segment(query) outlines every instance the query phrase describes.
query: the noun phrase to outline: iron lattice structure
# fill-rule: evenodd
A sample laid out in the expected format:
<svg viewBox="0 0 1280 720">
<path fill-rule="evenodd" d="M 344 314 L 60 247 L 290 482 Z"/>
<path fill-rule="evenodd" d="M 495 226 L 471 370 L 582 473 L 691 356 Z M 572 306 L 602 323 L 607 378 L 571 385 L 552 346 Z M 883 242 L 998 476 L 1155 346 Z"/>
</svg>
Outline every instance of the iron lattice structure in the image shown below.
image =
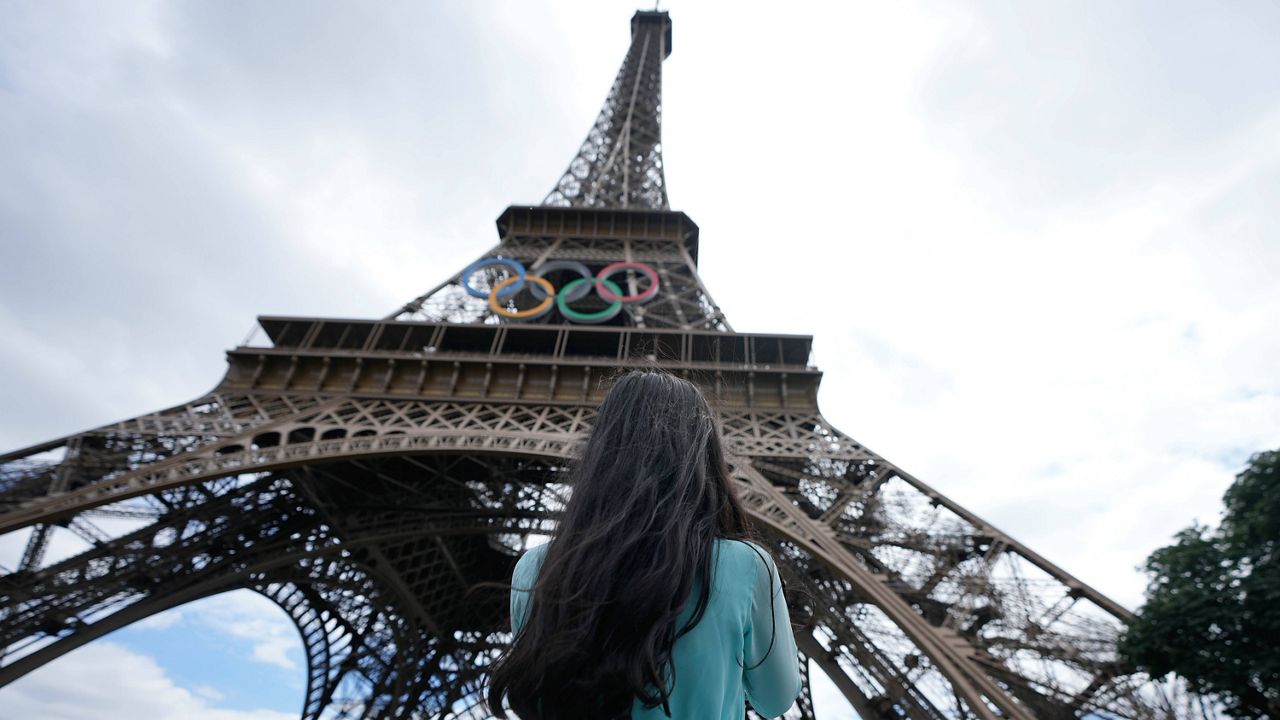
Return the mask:
<svg viewBox="0 0 1280 720">
<path fill-rule="evenodd" d="M 380 320 L 260 316 L 267 340 L 228 351 L 228 372 L 215 388 L 195 401 L 0 455 L 0 532 L 28 532 L 27 552 L 0 581 L 0 686 L 113 630 L 196 599 L 246 587 L 267 596 L 294 619 L 305 649 L 309 675 L 302 717 L 487 717 L 480 695 L 486 666 L 510 639 L 505 593 L 477 589 L 483 581 L 506 581 L 530 534 L 549 534 L 568 494 L 564 476 L 612 373 L 633 366 L 661 367 L 697 382 L 717 406 L 738 492 L 774 546 L 786 574 L 806 676 L 806 690 L 788 717 L 813 718 L 807 672 L 822 671 L 862 718 L 1197 718 L 1213 714 L 1179 682 L 1123 673 L 1114 649 L 1127 610 L 902 469 L 832 427 L 817 409 L 820 372 L 810 363 L 810 336 L 735 333 L 698 278 L 698 228 L 685 214 L 667 210 L 659 141 L 660 62 L 671 50 L 668 14 L 642 11 L 633 18 L 631 48 L 587 141 L 543 206 L 509 207 L 497 221 L 500 241 L 474 265 Z M 48 565 L 44 550 L 55 533 L 75 534 L 87 549 Z M 607 277 L 627 303 L 604 298 L 604 280 L 570 284 L 590 274 Z M 555 303 L 538 287 L 558 287 Z"/>
<path fill-rule="evenodd" d="M 671 51 L 671 26 L 669 21 L 652 13 L 639 13 L 632 19 L 632 43 L 601 111 L 587 138 L 554 189 L 544 199 L 543 205 L 603 208 L 626 208 L 669 209 L 662 160 L 660 111 L 661 107 L 661 64 Z"/>
</svg>

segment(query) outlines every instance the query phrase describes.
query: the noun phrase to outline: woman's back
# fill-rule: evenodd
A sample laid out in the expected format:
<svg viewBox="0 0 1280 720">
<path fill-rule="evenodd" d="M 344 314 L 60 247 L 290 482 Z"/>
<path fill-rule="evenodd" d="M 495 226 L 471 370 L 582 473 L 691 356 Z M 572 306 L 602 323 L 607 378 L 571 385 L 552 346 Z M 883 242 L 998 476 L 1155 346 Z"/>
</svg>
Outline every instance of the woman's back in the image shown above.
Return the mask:
<svg viewBox="0 0 1280 720">
<path fill-rule="evenodd" d="M 744 700 L 750 700 L 755 711 L 766 717 L 778 717 L 790 707 L 802 688 L 797 651 L 777 570 L 768 553 L 753 543 L 722 538 L 715 541 L 712 585 L 703 617 L 690 631 L 676 640 L 672 654 L 673 683 L 669 703 L 673 720 L 741 720 L 744 715 Z M 531 548 L 518 562 L 512 577 L 511 612 L 513 632 L 519 632 L 527 616 L 529 590 L 537 577 L 547 545 Z M 645 709 L 637 698 L 632 710 L 632 718 L 666 718 L 661 706 Z M 675 626 L 682 627 L 693 613 L 693 602 L 687 602 Z M 701 586 L 697 584 L 691 597 L 696 597 Z"/>
</svg>

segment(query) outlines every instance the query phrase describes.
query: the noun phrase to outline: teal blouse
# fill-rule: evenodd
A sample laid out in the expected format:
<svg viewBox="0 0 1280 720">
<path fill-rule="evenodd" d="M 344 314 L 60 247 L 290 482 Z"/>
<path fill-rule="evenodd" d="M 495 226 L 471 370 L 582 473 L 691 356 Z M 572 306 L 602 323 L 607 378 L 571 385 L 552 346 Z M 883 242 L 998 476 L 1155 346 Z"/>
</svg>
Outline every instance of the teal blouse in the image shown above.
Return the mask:
<svg viewBox="0 0 1280 720">
<path fill-rule="evenodd" d="M 767 551 L 757 554 L 746 541 L 718 539 L 713 557 L 713 582 L 704 616 L 692 630 L 677 639 L 673 649 L 673 691 L 669 700 L 672 720 L 743 720 L 746 699 L 762 717 L 778 717 L 788 710 L 802 690 L 798 655 L 778 572 Z M 530 548 L 518 561 L 512 576 L 511 611 L 513 633 L 518 633 L 526 618 L 531 586 L 536 579 L 547 545 Z M 666 718 L 662 707 L 645 708 L 637 698 L 630 717 L 648 719 Z M 694 601 L 687 602 L 676 624 L 679 628 L 692 616 Z"/>
</svg>

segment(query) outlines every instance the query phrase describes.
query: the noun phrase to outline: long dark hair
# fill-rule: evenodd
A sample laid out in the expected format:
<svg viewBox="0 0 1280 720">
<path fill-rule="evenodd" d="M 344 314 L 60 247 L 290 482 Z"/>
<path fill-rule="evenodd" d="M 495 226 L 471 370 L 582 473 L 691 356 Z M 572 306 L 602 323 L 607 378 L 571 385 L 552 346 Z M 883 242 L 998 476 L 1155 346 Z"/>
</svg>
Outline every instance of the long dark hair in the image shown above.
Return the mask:
<svg viewBox="0 0 1280 720">
<path fill-rule="evenodd" d="M 720 441 L 718 421 L 697 386 L 663 371 L 632 371 L 617 378 L 604 399 L 571 480 L 572 493 L 531 590 L 526 621 L 508 651 L 490 667 L 487 700 L 491 712 L 504 719 L 503 697 L 520 718 L 544 720 L 627 717 L 637 696 L 648 707 L 662 706 L 669 713 L 668 669 L 675 639 L 692 629 L 703 616 L 709 597 L 715 540 L 720 537 L 745 539 L 757 537 L 733 490 Z M 699 587 L 692 616 L 681 628 L 674 627 L 695 586 Z"/>
</svg>

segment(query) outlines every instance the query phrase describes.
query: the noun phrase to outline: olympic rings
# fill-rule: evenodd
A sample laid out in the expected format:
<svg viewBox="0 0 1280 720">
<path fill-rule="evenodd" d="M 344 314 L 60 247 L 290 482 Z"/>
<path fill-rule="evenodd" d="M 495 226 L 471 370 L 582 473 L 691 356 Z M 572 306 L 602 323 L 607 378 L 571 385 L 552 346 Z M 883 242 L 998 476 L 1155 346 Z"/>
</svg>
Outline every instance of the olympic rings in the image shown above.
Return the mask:
<svg viewBox="0 0 1280 720">
<path fill-rule="evenodd" d="M 605 323 L 620 312 L 623 304 L 647 302 L 656 296 L 659 286 L 659 277 L 654 268 L 645 263 L 624 261 L 610 264 L 593 276 L 587 266 L 580 262 L 569 260 L 554 260 L 543 264 L 531 272 L 527 272 L 523 264 L 511 258 L 492 257 L 479 259 L 463 270 L 459 282 L 470 296 L 487 299 L 490 310 L 504 318 L 526 320 L 542 317 L 555 306 L 567 320 L 589 324 Z M 622 295 L 622 289 L 609 277 L 627 269 L 636 270 L 650 278 L 649 288 L 637 293 Z M 504 266 L 512 273 L 496 283 L 487 291 L 476 288 L 470 284 L 470 278 L 475 272 L 491 266 Z M 587 296 L 593 290 L 610 305 L 603 310 L 592 313 L 583 313 L 572 309 L 567 305 Z M 500 301 L 512 298 L 527 286 L 534 298 L 540 301 L 536 306 L 525 310 L 510 310 Z M 573 271 L 581 276 L 566 283 L 558 292 L 545 276 L 559 270 Z"/>
<path fill-rule="evenodd" d="M 595 277 L 573 279 L 563 287 L 563 293 L 556 298 L 556 304 L 561 313 L 568 319 L 587 324 L 596 324 L 604 322 L 616 316 L 621 310 L 623 303 L 621 299 L 614 300 L 606 309 L 595 313 L 580 313 L 569 308 L 567 304 L 567 298 L 571 291 L 579 284 L 590 283 L 589 287 L 597 287 L 599 292 L 602 296 L 606 288 L 613 291 L 616 298 L 621 292 L 621 287 L 609 280 Z"/>
<path fill-rule="evenodd" d="M 607 301 L 613 301 L 617 300 L 626 303 L 634 302 L 641 303 L 649 300 L 656 295 L 659 285 L 658 275 L 654 269 L 646 264 L 637 262 L 615 262 L 602 269 L 596 276 L 602 280 L 625 269 L 636 269 L 647 275 L 651 281 L 648 289 L 641 293 L 625 296 L 620 296 L 604 288 L 598 290 L 601 297 Z"/>
<path fill-rule="evenodd" d="M 475 288 L 469 284 L 469 277 L 480 269 L 495 265 L 505 265 L 518 275 L 518 282 L 504 293 L 497 296 L 504 299 L 515 295 L 523 288 L 526 275 L 524 266 L 516 260 L 497 257 L 495 258 L 483 258 L 473 263 L 463 270 L 461 277 L 461 284 L 468 294 L 481 299 L 487 298 L 493 291 L 486 292 Z"/>
<path fill-rule="evenodd" d="M 525 278 L 536 286 L 541 286 L 544 290 L 544 300 L 538 305 L 531 309 L 520 311 L 511 311 L 498 305 L 498 296 L 503 288 L 519 281 L 518 276 L 512 275 L 495 284 L 488 297 L 488 303 L 491 310 L 500 315 L 514 319 L 533 319 L 547 313 L 555 303 L 555 291 L 550 282 L 544 278 L 536 276 L 529 276 Z"/>
<path fill-rule="evenodd" d="M 577 272 L 582 278 L 592 278 L 592 273 L 583 263 L 570 260 L 554 260 L 544 264 L 533 271 L 533 275 L 544 278 L 547 274 L 559 270 L 571 270 Z M 591 292 L 593 285 L 584 284 L 566 297 L 566 302 L 574 302 L 584 297 Z M 535 298 L 541 299 L 546 295 L 542 293 L 542 288 L 535 285 L 529 289 Z"/>
</svg>

